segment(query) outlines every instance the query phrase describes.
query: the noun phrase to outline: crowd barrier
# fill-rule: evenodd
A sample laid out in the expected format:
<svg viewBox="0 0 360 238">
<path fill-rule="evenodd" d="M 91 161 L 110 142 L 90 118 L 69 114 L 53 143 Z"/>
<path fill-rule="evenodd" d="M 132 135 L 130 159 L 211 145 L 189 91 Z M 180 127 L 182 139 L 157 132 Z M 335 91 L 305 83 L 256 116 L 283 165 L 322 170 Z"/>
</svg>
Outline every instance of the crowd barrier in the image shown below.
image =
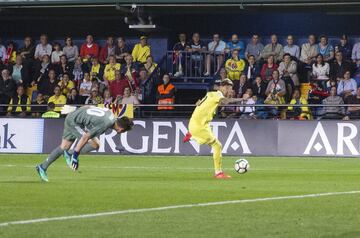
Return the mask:
<svg viewBox="0 0 360 238">
<path fill-rule="evenodd" d="M 360 150 L 360 137 L 358 129 L 360 125 L 360 121 L 310 121 L 254 120 L 242 120 L 228 119 L 226 120 L 216 120 L 211 123 L 213 132 L 223 144 L 223 154 L 237 156 L 323 156 L 358 157 Z M 203 145 L 199 146 L 195 141 L 183 144 L 182 139 L 187 130 L 188 120 L 176 119 L 145 119 L 134 121 L 135 125 L 132 131 L 119 135 L 113 130 L 109 130 L 99 138 L 101 143 L 99 150 L 91 153 L 114 154 L 139 154 L 146 155 L 150 154 L 171 155 L 211 155 L 210 147 Z M 64 119 L 24 119 L 0 118 L 0 153 L 48 153 L 60 143 Z"/>
</svg>

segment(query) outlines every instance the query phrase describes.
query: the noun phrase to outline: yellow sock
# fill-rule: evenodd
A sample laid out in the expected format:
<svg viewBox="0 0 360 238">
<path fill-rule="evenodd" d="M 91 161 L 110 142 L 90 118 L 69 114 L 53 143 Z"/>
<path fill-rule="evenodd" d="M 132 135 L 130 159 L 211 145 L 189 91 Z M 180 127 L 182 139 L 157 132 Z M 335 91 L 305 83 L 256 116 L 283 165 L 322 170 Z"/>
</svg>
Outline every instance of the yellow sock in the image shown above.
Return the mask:
<svg viewBox="0 0 360 238">
<path fill-rule="evenodd" d="M 222 172 L 222 145 L 219 140 L 216 139 L 211 145 L 211 146 L 213 150 L 213 156 L 215 172 L 216 174 L 220 172 Z"/>
</svg>

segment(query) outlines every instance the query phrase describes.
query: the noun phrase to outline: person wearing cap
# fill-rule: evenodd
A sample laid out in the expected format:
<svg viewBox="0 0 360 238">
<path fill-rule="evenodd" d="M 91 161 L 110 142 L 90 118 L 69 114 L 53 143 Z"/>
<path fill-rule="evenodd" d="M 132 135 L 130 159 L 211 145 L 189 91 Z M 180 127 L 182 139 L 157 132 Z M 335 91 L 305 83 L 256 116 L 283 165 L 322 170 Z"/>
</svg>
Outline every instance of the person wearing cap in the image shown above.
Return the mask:
<svg viewBox="0 0 360 238">
<path fill-rule="evenodd" d="M 210 123 L 213 119 L 219 105 L 225 105 L 231 103 L 241 102 L 243 100 L 239 98 L 227 98 L 233 89 L 233 82 L 229 79 L 225 79 L 221 81 L 218 91 L 208 92 L 204 98 L 195 105 L 197 105 L 193 113 L 189 122 L 188 131 L 186 135 L 183 139 L 183 143 L 190 141 L 190 139 L 194 139 L 197 143 L 202 144 L 206 144 L 212 147 L 213 151 L 213 155 L 215 171 L 215 179 L 228 179 L 232 177 L 225 174 L 222 170 L 222 156 L 221 152 L 222 148 L 222 144 L 220 142 L 215 136 L 212 131 L 210 127 Z"/>
<path fill-rule="evenodd" d="M 103 99 L 100 95 L 99 97 L 99 91 L 97 87 L 93 87 L 91 90 L 91 95 L 86 99 L 85 104 L 89 104 L 96 105 L 101 104 L 103 103 Z"/>
<path fill-rule="evenodd" d="M 345 34 L 341 36 L 339 44 L 335 46 L 335 53 L 340 52 L 341 52 L 344 60 L 349 61 L 351 60 L 352 48 L 352 47 L 348 41 L 348 37 Z"/>
<path fill-rule="evenodd" d="M 132 53 L 133 59 L 134 62 L 138 62 L 142 64 L 146 63 L 146 60 L 149 55 L 151 55 L 151 49 L 149 45 L 147 43 L 147 37 L 145 36 L 141 36 L 140 39 L 140 43 L 136 44 L 133 49 Z"/>
</svg>

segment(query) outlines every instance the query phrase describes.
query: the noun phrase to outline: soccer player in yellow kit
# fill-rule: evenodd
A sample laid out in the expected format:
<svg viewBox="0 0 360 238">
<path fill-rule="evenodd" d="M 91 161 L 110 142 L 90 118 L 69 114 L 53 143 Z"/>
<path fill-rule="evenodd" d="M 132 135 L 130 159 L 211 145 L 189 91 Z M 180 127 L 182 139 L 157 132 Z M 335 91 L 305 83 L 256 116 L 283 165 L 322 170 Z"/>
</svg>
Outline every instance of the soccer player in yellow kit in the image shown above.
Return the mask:
<svg viewBox="0 0 360 238">
<path fill-rule="evenodd" d="M 222 163 L 222 145 L 218 139 L 213 134 L 209 123 L 212 121 L 217 109 L 218 105 L 225 105 L 231 103 L 239 102 L 243 99 L 237 98 L 226 98 L 231 93 L 233 86 L 233 82 L 229 79 L 225 79 L 221 81 L 218 91 L 208 92 L 204 98 L 199 102 L 198 102 L 189 122 L 189 126 L 188 127 L 189 131 L 184 138 L 182 142 L 188 142 L 192 138 L 200 144 L 206 144 L 212 147 L 213 151 L 213 155 L 215 171 L 215 178 L 220 179 L 228 179 L 232 176 L 227 175 L 223 172 L 221 167 Z"/>
</svg>

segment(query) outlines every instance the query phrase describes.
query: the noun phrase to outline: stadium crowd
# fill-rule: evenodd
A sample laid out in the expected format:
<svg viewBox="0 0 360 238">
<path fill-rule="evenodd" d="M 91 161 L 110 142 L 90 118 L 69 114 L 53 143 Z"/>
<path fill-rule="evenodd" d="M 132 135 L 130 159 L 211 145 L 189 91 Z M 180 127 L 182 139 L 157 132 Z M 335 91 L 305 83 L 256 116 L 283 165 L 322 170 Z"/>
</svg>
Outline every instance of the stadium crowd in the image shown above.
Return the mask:
<svg viewBox="0 0 360 238">
<path fill-rule="evenodd" d="M 180 33 L 178 42 L 172 47 L 172 68 L 165 71 L 159 83 L 154 85 L 156 93 L 156 102 L 160 105 L 157 110 L 174 110 L 175 98 L 175 88 L 170 79 L 186 78 L 190 72 L 196 70 L 199 78 L 214 79 L 215 85 L 225 78 L 231 79 L 234 84 L 233 97 L 243 98 L 242 106 L 221 108 L 221 116 L 228 117 L 238 115 L 242 118 L 279 118 L 312 119 L 314 115 L 324 118 L 347 119 L 360 116 L 360 107 L 341 107 L 342 104 L 360 104 L 360 42 L 351 47 L 345 34 L 340 37 L 338 44 L 330 45 L 326 36 L 321 36 L 317 39 L 314 35 L 309 35 L 308 42 L 300 46 L 296 45 L 294 37 L 290 35 L 286 38 L 287 45 L 280 45 L 277 35 L 272 35 L 269 44 L 263 45 L 259 35 L 253 35 L 247 46 L 235 33 L 228 42 L 223 41 L 219 34 L 214 34 L 213 39 L 206 43 L 198 33 L 194 33 L 189 41 L 185 33 Z M 94 40 L 92 35 L 88 35 L 80 48 L 74 45 L 71 37 L 66 37 L 63 43 L 59 42 L 49 43 L 47 35 L 43 34 L 39 40 L 39 44 L 35 45 L 31 37 L 25 37 L 23 45 L 20 49 L 11 41 L 4 45 L 0 44 L 0 104 L 11 104 L 7 107 L 0 107 L 1 115 L 24 117 L 30 115 L 38 118 L 43 111 L 59 112 L 62 104 L 135 104 L 146 103 L 146 82 L 153 74 L 160 76 L 160 68 L 154 59 L 146 36 L 141 36 L 138 43 L 131 49 L 124 38 L 108 37 L 104 46 L 100 47 Z M 306 107 L 310 104 L 336 104 L 340 107 Z M 252 104 L 271 104 L 280 106 L 266 107 L 253 107 Z M 294 105 L 289 107 L 280 107 L 286 103 Z M 307 85 L 306 91 L 302 89 L 301 85 Z M 30 105 L 20 107 L 15 105 Z"/>
</svg>

